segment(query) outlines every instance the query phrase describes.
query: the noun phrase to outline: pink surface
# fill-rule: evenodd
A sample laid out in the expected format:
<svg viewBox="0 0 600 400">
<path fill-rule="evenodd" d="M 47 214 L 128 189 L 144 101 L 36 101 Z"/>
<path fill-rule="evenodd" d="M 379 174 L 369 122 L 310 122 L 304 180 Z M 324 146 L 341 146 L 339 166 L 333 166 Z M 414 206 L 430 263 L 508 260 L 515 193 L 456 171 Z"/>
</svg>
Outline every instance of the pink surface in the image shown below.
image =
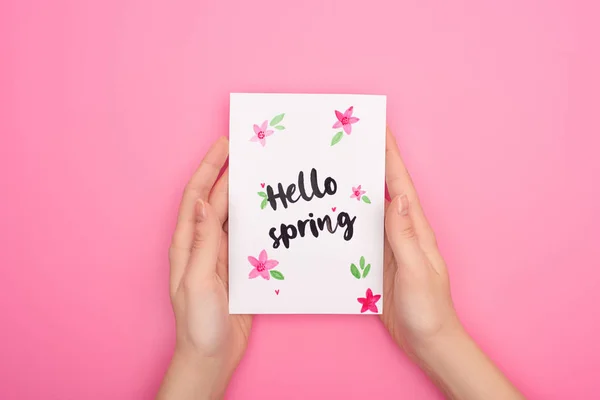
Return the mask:
<svg viewBox="0 0 600 400">
<path fill-rule="evenodd" d="M 227 133 L 229 91 L 387 93 L 389 117 L 449 265 L 455 302 L 466 327 L 527 395 L 539 399 L 591 399 L 600 397 L 600 288 L 600 209 L 598 191 L 600 160 L 598 5 L 590 1 L 361 1 L 123 1 L 51 2 L 14 0 L 0 3 L 0 313 L 0 399 L 149 399 L 156 393 L 173 345 L 174 329 L 168 294 L 167 250 L 182 188 L 212 140 Z M 232 399 L 378 398 L 438 399 L 439 393 L 393 344 L 375 316 L 258 316 L 247 353 L 227 392 Z"/>
</svg>

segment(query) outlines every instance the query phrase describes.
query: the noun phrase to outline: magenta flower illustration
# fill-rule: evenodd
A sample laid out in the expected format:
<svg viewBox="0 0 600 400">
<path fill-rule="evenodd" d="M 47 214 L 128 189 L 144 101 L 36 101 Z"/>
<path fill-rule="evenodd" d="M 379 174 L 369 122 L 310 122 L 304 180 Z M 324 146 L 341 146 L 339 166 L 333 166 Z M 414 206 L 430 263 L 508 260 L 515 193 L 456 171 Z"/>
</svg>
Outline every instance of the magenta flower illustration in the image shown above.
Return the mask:
<svg viewBox="0 0 600 400">
<path fill-rule="evenodd" d="M 366 292 L 366 298 L 357 298 L 358 302 L 362 304 L 361 313 L 368 311 L 370 311 L 375 313 L 379 312 L 376 303 L 377 303 L 381 297 L 381 295 L 373 295 L 372 289 L 368 288 Z"/>
<path fill-rule="evenodd" d="M 273 134 L 275 132 L 272 130 L 267 130 L 268 125 L 268 121 L 266 119 L 261 125 L 261 126 L 254 124 L 253 127 L 255 135 L 251 137 L 250 141 L 254 142 L 258 142 L 264 147 L 266 143 L 266 139 L 265 138 Z"/>
<path fill-rule="evenodd" d="M 335 114 L 338 120 L 333 126 L 334 130 L 335 129 L 342 127 L 344 132 L 350 136 L 352 129 L 352 125 L 360 120 L 358 119 L 360 118 L 352 117 L 353 110 L 353 106 L 350 106 L 343 114 L 335 109 Z"/>
<path fill-rule="evenodd" d="M 283 280 L 284 276 L 278 271 L 272 269 L 280 263 L 277 261 L 268 259 L 267 253 L 264 249 L 260 252 L 258 260 L 252 256 L 248 256 L 248 260 L 253 267 L 249 274 L 249 280 L 260 276 L 265 280 L 269 280 L 271 276 L 276 279 Z"/>
<path fill-rule="evenodd" d="M 342 128 L 342 130 L 336 133 L 333 137 L 331 141 L 331 146 L 332 146 L 340 142 L 343 137 L 345 131 L 346 135 L 350 135 L 352 131 L 352 124 L 353 124 L 359 121 L 359 118 L 353 117 L 353 106 L 351 106 L 343 113 L 334 109 L 337 120 L 334 124 L 332 128 L 337 129 Z"/>
<path fill-rule="evenodd" d="M 356 198 L 357 202 L 361 200 L 366 203 L 369 204 L 371 203 L 370 199 L 366 196 L 363 195 L 367 192 L 364 190 L 362 190 L 362 185 L 358 185 L 358 187 L 352 187 L 352 193 L 350 197 L 351 198 Z"/>
<path fill-rule="evenodd" d="M 354 198 L 356 198 L 359 202 L 362 196 L 362 195 L 366 193 L 366 191 L 362 190 L 361 189 L 361 185 L 357 186 L 359 187 L 352 187 L 352 195 L 349 197 Z"/>
</svg>

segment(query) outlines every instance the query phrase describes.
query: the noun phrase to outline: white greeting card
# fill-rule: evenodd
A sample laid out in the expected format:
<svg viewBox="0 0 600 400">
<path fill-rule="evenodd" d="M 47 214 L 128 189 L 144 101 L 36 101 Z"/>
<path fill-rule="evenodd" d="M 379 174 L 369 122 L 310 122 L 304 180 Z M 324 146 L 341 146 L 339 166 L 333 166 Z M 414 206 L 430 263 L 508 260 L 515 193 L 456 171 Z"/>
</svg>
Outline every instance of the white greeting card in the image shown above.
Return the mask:
<svg viewBox="0 0 600 400">
<path fill-rule="evenodd" d="M 229 219 L 229 301 L 231 314 L 380 314 L 383 306 L 383 269 L 386 96 L 366 95 L 234 93 L 230 98 Z"/>
</svg>

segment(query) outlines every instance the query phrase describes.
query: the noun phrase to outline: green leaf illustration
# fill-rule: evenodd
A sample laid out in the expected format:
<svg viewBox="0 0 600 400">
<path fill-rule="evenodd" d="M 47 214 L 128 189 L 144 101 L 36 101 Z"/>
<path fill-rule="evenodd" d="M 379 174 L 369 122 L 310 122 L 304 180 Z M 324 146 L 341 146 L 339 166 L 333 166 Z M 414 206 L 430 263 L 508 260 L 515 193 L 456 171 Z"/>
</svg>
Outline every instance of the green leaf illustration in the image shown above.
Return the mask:
<svg viewBox="0 0 600 400">
<path fill-rule="evenodd" d="M 352 263 L 351 266 L 351 272 L 353 276 L 357 279 L 360 279 L 360 273 L 358 269 L 355 264 Z"/>
<path fill-rule="evenodd" d="M 262 197 L 265 198 L 267 198 L 267 194 L 264 192 L 258 192 L 257 194 Z"/>
<path fill-rule="evenodd" d="M 365 268 L 362 275 L 362 278 L 366 278 L 369 273 L 371 268 L 371 264 L 368 264 Z"/>
<path fill-rule="evenodd" d="M 285 127 L 281 125 L 277 125 L 276 127 L 275 125 L 275 129 L 280 130 L 280 131 L 285 129 Z"/>
<path fill-rule="evenodd" d="M 365 265 L 365 260 L 364 256 L 361 256 L 360 261 L 360 265 L 361 269 L 364 269 Z"/>
<path fill-rule="evenodd" d="M 272 278 L 279 280 L 283 280 L 285 279 L 284 276 L 280 271 L 276 270 L 271 270 L 269 271 Z"/>
<path fill-rule="evenodd" d="M 266 206 L 268 201 L 269 200 L 265 198 L 261 203 L 260 207 L 262 208 L 260 209 L 264 209 Z"/>
<path fill-rule="evenodd" d="M 368 204 L 371 204 L 371 202 L 369 198 L 367 196 L 363 196 L 362 199 L 362 201 Z"/>
<path fill-rule="evenodd" d="M 331 147 L 332 146 L 336 144 L 342 139 L 343 135 L 343 131 L 339 131 L 341 132 L 336 133 L 332 139 L 331 143 Z"/>
<path fill-rule="evenodd" d="M 270 122 L 270 126 L 274 126 L 276 125 L 283 120 L 285 113 L 283 113 L 274 117 Z"/>
</svg>

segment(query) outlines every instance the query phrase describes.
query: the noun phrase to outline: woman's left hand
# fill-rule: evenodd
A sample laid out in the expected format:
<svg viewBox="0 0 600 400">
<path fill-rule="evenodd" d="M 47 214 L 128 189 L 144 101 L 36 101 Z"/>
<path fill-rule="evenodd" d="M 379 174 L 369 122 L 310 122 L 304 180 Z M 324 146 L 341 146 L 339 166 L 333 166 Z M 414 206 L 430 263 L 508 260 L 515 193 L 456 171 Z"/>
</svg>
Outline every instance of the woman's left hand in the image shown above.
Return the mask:
<svg viewBox="0 0 600 400">
<path fill-rule="evenodd" d="M 203 399 L 222 398 L 230 378 L 246 348 L 250 331 L 252 317 L 248 315 L 230 315 L 228 311 L 228 238 L 227 229 L 228 207 L 228 170 L 216 181 L 228 155 L 228 140 L 223 137 L 213 144 L 187 185 L 181 203 L 177 223 L 169 253 L 170 267 L 170 293 L 176 321 L 176 346 L 172 360 L 158 395 L 158 399 Z"/>
</svg>

